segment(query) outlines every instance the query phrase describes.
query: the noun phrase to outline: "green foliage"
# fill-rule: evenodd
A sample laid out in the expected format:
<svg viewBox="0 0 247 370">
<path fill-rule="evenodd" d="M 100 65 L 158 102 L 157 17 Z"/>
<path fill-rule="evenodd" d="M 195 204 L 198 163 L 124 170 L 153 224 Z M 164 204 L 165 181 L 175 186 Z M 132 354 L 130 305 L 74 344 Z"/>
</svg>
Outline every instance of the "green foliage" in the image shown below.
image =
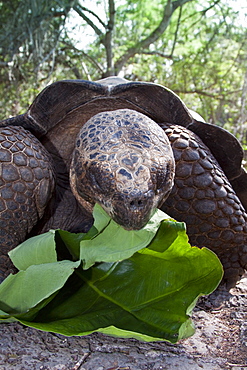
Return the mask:
<svg viewBox="0 0 247 370">
<path fill-rule="evenodd" d="M 96 6 L 89 2 L 78 0 L 49 1 L 45 0 L 16 0 L 0 2 L 0 43 L 1 47 L 0 64 L 0 83 L 2 94 L 1 117 L 22 113 L 35 96 L 46 84 L 59 79 L 72 79 L 76 78 L 96 80 L 111 74 L 118 74 L 131 80 L 149 81 L 165 85 L 177 93 L 189 107 L 202 115 L 206 121 L 227 127 L 243 141 L 245 134 L 246 114 L 246 62 L 247 58 L 246 29 L 243 16 L 246 9 L 239 1 L 238 8 L 223 0 L 207 0 L 202 3 L 198 0 L 155 0 L 151 2 L 147 0 L 118 0 L 98 1 Z"/>
<path fill-rule="evenodd" d="M 194 334 L 194 329 L 190 316 L 198 297 L 203 294 L 209 294 L 216 288 L 222 278 L 222 267 L 216 255 L 206 248 L 200 249 L 189 246 L 184 224 L 170 219 L 158 209 L 145 228 L 135 232 L 126 231 L 114 222 L 97 204 L 94 209 L 94 225 L 88 234 L 72 234 L 61 230 L 51 231 L 28 240 L 9 253 L 12 261 L 21 270 L 15 275 L 10 275 L 0 286 L 0 318 L 2 322 L 17 320 L 26 325 L 39 329 L 69 335 L 86 335 L 92 332 L 101 332 L 115 336 L 136 338 L 140 340 L 167 340 L 173 342 Z M 62 259 L 60 255 L 66 255 L 66 259 Z M 82 260 L 84 269 L 80 265 Z"/>
</svg>

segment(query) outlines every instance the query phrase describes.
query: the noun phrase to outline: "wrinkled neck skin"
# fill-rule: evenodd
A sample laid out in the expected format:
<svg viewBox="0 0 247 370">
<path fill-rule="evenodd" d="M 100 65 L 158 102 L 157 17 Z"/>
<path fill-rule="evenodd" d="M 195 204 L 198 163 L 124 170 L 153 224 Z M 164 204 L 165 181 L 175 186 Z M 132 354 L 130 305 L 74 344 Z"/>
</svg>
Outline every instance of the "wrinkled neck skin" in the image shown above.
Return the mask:
<svg viewBox="0 0 247 370">
<path fill-rule="evenodd" d="M 157 207 L 164 202 L 172 189 L 175 169 L 174 158 L 170 144 L 163 130 L 153 121 L 141 113 L 127 109 L 122 109 L 114 111 L 99 113 L 91 118 L 82 128 L 77 138 L 70 168 L 70 182 L 72 191 L 79 203 L 84 206 L 88 202 L 100 204 L 113 220 L 128 230 L 142 228 L 148 221 Z"/>
</svg>

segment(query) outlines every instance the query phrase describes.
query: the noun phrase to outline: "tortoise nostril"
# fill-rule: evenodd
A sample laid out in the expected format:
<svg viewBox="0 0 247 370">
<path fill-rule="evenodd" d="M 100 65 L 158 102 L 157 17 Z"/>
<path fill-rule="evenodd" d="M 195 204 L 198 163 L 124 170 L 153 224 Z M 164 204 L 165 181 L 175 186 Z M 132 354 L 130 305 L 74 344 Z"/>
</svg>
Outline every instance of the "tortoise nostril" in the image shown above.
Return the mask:
<svg viewBox="0 0 247 370">
<path fill-rule="evenodd" d="M 143 206 L 144 204 L 143 200 L 141 199 L 133 199 L 135 200 L 131 200 L 129 203 L 131 208 L 138 208 Z"/>
</svg>

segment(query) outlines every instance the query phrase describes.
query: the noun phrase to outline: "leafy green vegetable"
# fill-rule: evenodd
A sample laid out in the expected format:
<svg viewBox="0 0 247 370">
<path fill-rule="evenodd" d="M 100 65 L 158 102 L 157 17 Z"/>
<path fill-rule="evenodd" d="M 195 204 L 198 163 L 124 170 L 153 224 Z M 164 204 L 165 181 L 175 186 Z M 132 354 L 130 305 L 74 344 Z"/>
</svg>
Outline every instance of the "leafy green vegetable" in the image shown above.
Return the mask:
<svg viewBox="0 0 247 370">
<path fill-rule="evenodd" d="M 83 262 L 83 268 L 87 269 L 95 264 L 95 262 L 113 262 L 125 259 L 130 257 L 137 251 L 147 246 L 154 237 L 159 227 L 161 221 L 168 217 L 162 211 L 157 209 L 156 211 L 147 224 L 140 230 L 135 230 L 127 231 L 110 218 L 104 210 L 97 204 L 94 209 L 94 216 L 97 221 L 94 227 L 99 231 L 92 239 L 88 240 L 83 239 L 80 244 L 80 257 Z M 102 216 L 104 223 L 100 225 L 98 219 L 101 219 Z M 96 217 L 97 213 L 101 216 L 100 218 Z M 119 243 L 119 247 L 116 247 L 116 243 Z"/>
<path fill-rule="evenodd" d="M 46 233 L 27 240 L 14 249 L 9 252 L 9 255 L 14 265 L 20 270 L 26 270 L 29 266 L 34 265 L 38 265 L 47 263 L 56 262 L 57 260 L 56 250 L 55 235 L 55 231 L 50 231 Z M 26 250 L 29 253 L 25 253 Z"/>
<path fill-rule="evenodd" d="M 126 231 L 109 218 L 110 217 L 98 205 L 94 209 L 95 224 L 87 234 L 73 234 L 60 230 L 53 231 L 28 240 L 10 253 L 13 263 L 24 270 L 13 276 L 9 276 L 0 286 L 0 317 L 2 321 L 14 319 L 38 329 L 69 335 L 86 335 L 93 332 L 99 332 L 124 337 L 132 337 L 142 340 L 168 340 L 172 342 L 193 335 L 194 329 L 190 316 L 198 297 L 203 294 L 209 294 L 216 288 L 222 277 L 222 266 L 214 253 L 205 248 L 199 249 L 189 245 L 184 224 L 170 219 L 162 212 L 157 210 L 146 227 L 139 231 Z M 59 261 L 57 256 L 66 255 L 66 259 Z"/>
<path fill-rule="evenodd" d="M 11 275 L 3 281 L 0 287 L 0 303 L 1 308 L 10 314 L 21 314 L 27 312 L 45 299 L 49 297 L 63 287 L 69 276 L 73 273 L 75 268 L 79 266 L 80 262 L 64 261 L 59 261 L 55 263 L 49 263 L 29 266 L 25 271 L 20 271 L 15 275 Z"/>
</svg>

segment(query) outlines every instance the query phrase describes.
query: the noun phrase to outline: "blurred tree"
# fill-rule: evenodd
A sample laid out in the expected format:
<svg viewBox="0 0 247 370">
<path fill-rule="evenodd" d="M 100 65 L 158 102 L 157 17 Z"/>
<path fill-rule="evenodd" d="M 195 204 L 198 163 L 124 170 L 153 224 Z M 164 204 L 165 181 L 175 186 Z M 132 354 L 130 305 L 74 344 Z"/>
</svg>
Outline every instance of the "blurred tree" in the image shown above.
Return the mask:
<svg viewBox="0 0 247 370">
<path fill-rule="evenodd" d="M 46 84 L 58 79 L 77 78 L 94 80 L 115 74 L 133 80 L 143 80 L 163 84 L 177 93 L 189 107 L 199 112 L 207 121 L 221 125 L 231 130 L 244 142 L 246 134 L 246 121 L 247 59 L 246 28 L 240 17 L 244 12 L 237 11 L 224 0 L 207 0 L 202 3 L 198 0 L 113 0 L 85 1 L 81 0 L 5 0 L 0 2 L 0 78 L 2 101 L 1 116 L 13 115 L 25 110 L 34 97 Z"/>
</svg>

